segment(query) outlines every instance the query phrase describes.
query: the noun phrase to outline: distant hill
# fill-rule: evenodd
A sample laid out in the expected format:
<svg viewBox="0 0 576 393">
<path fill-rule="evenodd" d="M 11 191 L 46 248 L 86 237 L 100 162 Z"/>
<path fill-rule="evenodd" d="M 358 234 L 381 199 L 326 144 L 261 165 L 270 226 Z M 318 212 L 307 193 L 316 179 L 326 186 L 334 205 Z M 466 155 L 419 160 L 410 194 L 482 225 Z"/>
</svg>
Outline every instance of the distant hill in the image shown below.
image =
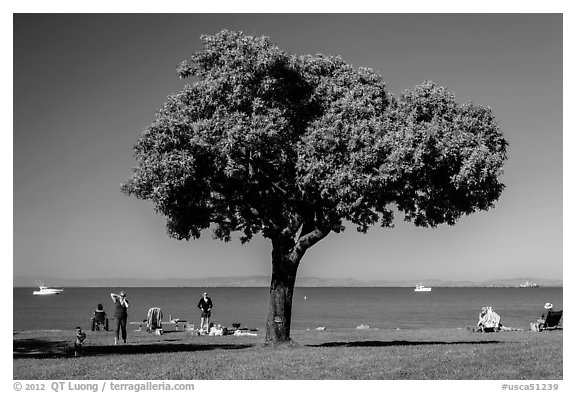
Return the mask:
<svg viewBox="0 0 576 393">
<path fill-rule="evenodd" d="M 75 287 L 267 287 L 270 283 L 270 277 L 264 276 L 245 276 L 184 279 L 180 278 L 154 279 L 108 278 L 68 279 L 53 277 L 35 277 L 13 276 L 13 287 L 35 287 L 38 280 L 50 286 Z M 434 279 L 420 279 L 397 281 L 366 281 L 351 279 L 329 279 L 314 277 L 297 277 L 296 287 L 411 287 L 421 282 L 434 287 L 515 287 L 528 281 L 543 287 L 552 286 L 556 287 L 564 285 L 562 279 L 543 279 L 531 277 L 523 277 L 507 279 L 498 279 L 482 281 L 450 281 Z"/>
</svg>

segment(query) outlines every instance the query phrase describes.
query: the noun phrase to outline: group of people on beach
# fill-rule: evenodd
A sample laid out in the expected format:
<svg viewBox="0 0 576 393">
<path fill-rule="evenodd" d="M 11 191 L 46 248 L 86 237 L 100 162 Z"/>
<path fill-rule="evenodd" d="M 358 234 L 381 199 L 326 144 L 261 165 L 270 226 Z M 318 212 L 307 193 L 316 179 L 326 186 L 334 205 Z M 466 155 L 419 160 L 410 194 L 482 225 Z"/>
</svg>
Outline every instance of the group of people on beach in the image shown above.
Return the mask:
<svg viewBox="0 0 576 393">
<path fill-rule="evenodd" d="M 117 345 L 121 336 L 125 345 L 127 338 L 127 321 L 128 315 L 127 311 L 130 305 L 126 297 L 126 293 L 122 291 L 118 294 L 112 293 L 110 294 L 114 307 L 114 317 L 115 321 L 114 334 L 114 345 Z M 480 311 L 476 328 L 468 329 L 477 332 L 490 332 L 520 330 L 515 328 L 506 327 L 501 322 L 501 317 L 493 310 L 491 306 L 483 306 Z M 197 304 L 197 306 L 200 311 L 200 323 L 199 334 L 209 334 L 211 326 L 210 321 L 213 304 L 212 300 L 205 291 Z M 105 330 L 109 329 L 107 317 L 102 304 L 99 303 L 91 319 L 92 321 L 92 330 L 103 328 Z M 74 344 L 75 356 L 81 355 L 83 342 L 86 338 L 86 334 L 82 331 L 81 327 L 76 327 L 76 339 Z M 537 321 L 533 323 L 538 326 L 542 326 L 550 312 L 554 312 L 552 303 L 548 302 L 543 306 L 547 312 L 543 313 Z"/>
<path fill-rule="evenodd" d="M 114 312 L 115 326 L 114 330 L 115 334 L 114 339 L 114 345 L 117 345 L 121 335 L 123 342 L 126 343 L 127 337 L 127 319 L 128 315 L 127 310 L 130 306 L 124 291 L 121 291 L 120 294 L 111 293 L 110 295 L 114 305 Z M 91 331 L 102 329 L 108 331 L 109 329 L 109 321 L 103 306 L 102 304 L 98 304 L 91 318 Z M 82 330 L 80 326 L 75 327 L 76 337 L 74 345 L 74 350 L 75 356 L 81 355 L 83 343 L 86 338 L 86 334 Z"/>
<path fill-rule="evenodd" d="M 478 318 L 477 327 L 470 330 L 477 332 L 482 332 L 484 333 L 500 331 L 508 331 L 521 330 L 521 329 L 506 327 L 501 322 L 501 317 L 493 310 L 491 306 L 485 306 L 481 308 Z M 544 305 L 545 311 L 534 324 L 541 327 L 546 321 L 546 317 L 550 312 L 554 312 L 552 303 L 548 302 Z"/>
<path fill-rule="evenodd" d="M 115 322 L 114 331 L 114 345 L 117 345 L 121 337 L 125 345 L 127 338 L 127 328 L 128 308 L 131 306 L 126 297 L 126 293 L 122 291 L 118 294 L 112 293 L 110 294 L 114 307 L 114 318 Z M 200 311 L 201 315 L 200 327 L 199 331 L 209 332 L 210 328 L 210 323 L 211 311 L 213 307 L 212 299 L 208 296 L 207 292 L 204 292 L 197 305 Z M 102 329 L 109 330 L 109 322 L 102 304 L 99 303 L 91 319 L 92 331 Z M 83 341 L 86 339 L 86 334 L 82 331 L 81 327 L 76 327 L 76 338 L 74 346 L 75 350 L 75 356 L 81 355 Z"/>
</svg>

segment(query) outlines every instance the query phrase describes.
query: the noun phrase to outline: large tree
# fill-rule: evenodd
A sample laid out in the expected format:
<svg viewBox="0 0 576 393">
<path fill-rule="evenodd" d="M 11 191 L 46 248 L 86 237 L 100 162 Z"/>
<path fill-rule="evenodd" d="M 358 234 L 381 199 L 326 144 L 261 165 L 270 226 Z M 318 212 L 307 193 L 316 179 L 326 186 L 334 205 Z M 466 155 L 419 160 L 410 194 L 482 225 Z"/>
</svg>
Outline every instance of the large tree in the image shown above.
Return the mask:
<svg viewBox="0 0 576 393">
<path fill-rule="evenodd" d="M 339 57 L 289 55 L 270 42 L 267 37 L 252 37 L 239 32 L 224 31 L 212 36 L 203 36 L 203 48 L 178 68 L 179 77 L 193 80 L 179 92 L 169 97 L 151 125 L 145 129 L 135 148 L 136 165 L 133 176 L 123 185 L 123 193 L 154 202 L 155 210 L 166 217 L 169 236 L 178 239 L 199 238 L 203 230 L 212 227 L 215 237 L 228 242 L 237 230 L 243 243 L 258 233 L 272 242 L 272 272 L 266 342 L 277 343 L 290 341 L 292 297 L 298 267 L 306 251 L 332 232 L 342 232 L 345 223 L 353 223 L 361 233 L 377 223 L 384 227 L 393 227 L 393 212 L 399 212 L 416 225 L 434 227 L 442 223 L 453 224 L 463 215 L 491 208 L 505 187 L 499 180 L 506 157 L 506 143 L 489 108 L 456 102 L 453 94 L 431 82 L 426 82 L 397 98 L 388 93 L 380 75 L 367 68 L 354 69 Z"/>
</svg>

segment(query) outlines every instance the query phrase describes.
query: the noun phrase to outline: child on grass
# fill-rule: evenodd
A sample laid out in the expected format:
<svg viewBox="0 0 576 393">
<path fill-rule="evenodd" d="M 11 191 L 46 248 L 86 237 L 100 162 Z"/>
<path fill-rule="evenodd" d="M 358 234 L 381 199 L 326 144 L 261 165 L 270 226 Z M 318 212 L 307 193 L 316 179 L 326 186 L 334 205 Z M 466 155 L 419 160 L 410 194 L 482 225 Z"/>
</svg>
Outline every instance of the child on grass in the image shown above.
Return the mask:
<svg viewBox="0 0 576 393">
<path fill-rule="evenodd" d="M 76 339 L 74 345 L 74 356 L 78 356 L 82 354 L 82 344 L 86 337 L 86 334 L 82 331 L 81 327 L 77 327 L 75 328 L 76 332 Z"/>
</svg>

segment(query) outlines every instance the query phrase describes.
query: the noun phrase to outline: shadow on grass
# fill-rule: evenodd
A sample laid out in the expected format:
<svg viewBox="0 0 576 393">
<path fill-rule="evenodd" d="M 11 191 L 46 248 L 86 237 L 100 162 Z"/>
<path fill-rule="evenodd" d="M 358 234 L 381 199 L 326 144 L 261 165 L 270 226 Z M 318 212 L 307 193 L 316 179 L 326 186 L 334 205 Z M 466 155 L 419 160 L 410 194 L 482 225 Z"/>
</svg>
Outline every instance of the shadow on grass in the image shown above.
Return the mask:
<svg viewBox="0 0 576 393">
<path fill-rule="evenodd" d="M 464 345 L 487 344 L 496 344 L 501 342 L 495 340 L 487 341 L 459 341 L 455 342 L 433 341 L 413 341 L 397 340 L 395 341 L 364 341 L 342 342 L 331 342 L 314 345 L 306 345 L 310 347 L 378 347 L 401 346 L 431 345 Z"/>
<path fill-rule="evenodd" d="M 150 354 L 180 352 L 206 351 L 220 349 L 235 350 L 253 347 L 253 344 L 183 344 L 159 343 L 147 344 L 112 345 L 87 345 L 83 347 L 82 356 L 122 355 L 131 354 Z M 74 346 L 68 341 L 41 340 L 39 339 L 27 339 L 14 342 L 13 347 L 13 359 L 28 358 L 53 358 L 74 357 Z"/>
</svg>

